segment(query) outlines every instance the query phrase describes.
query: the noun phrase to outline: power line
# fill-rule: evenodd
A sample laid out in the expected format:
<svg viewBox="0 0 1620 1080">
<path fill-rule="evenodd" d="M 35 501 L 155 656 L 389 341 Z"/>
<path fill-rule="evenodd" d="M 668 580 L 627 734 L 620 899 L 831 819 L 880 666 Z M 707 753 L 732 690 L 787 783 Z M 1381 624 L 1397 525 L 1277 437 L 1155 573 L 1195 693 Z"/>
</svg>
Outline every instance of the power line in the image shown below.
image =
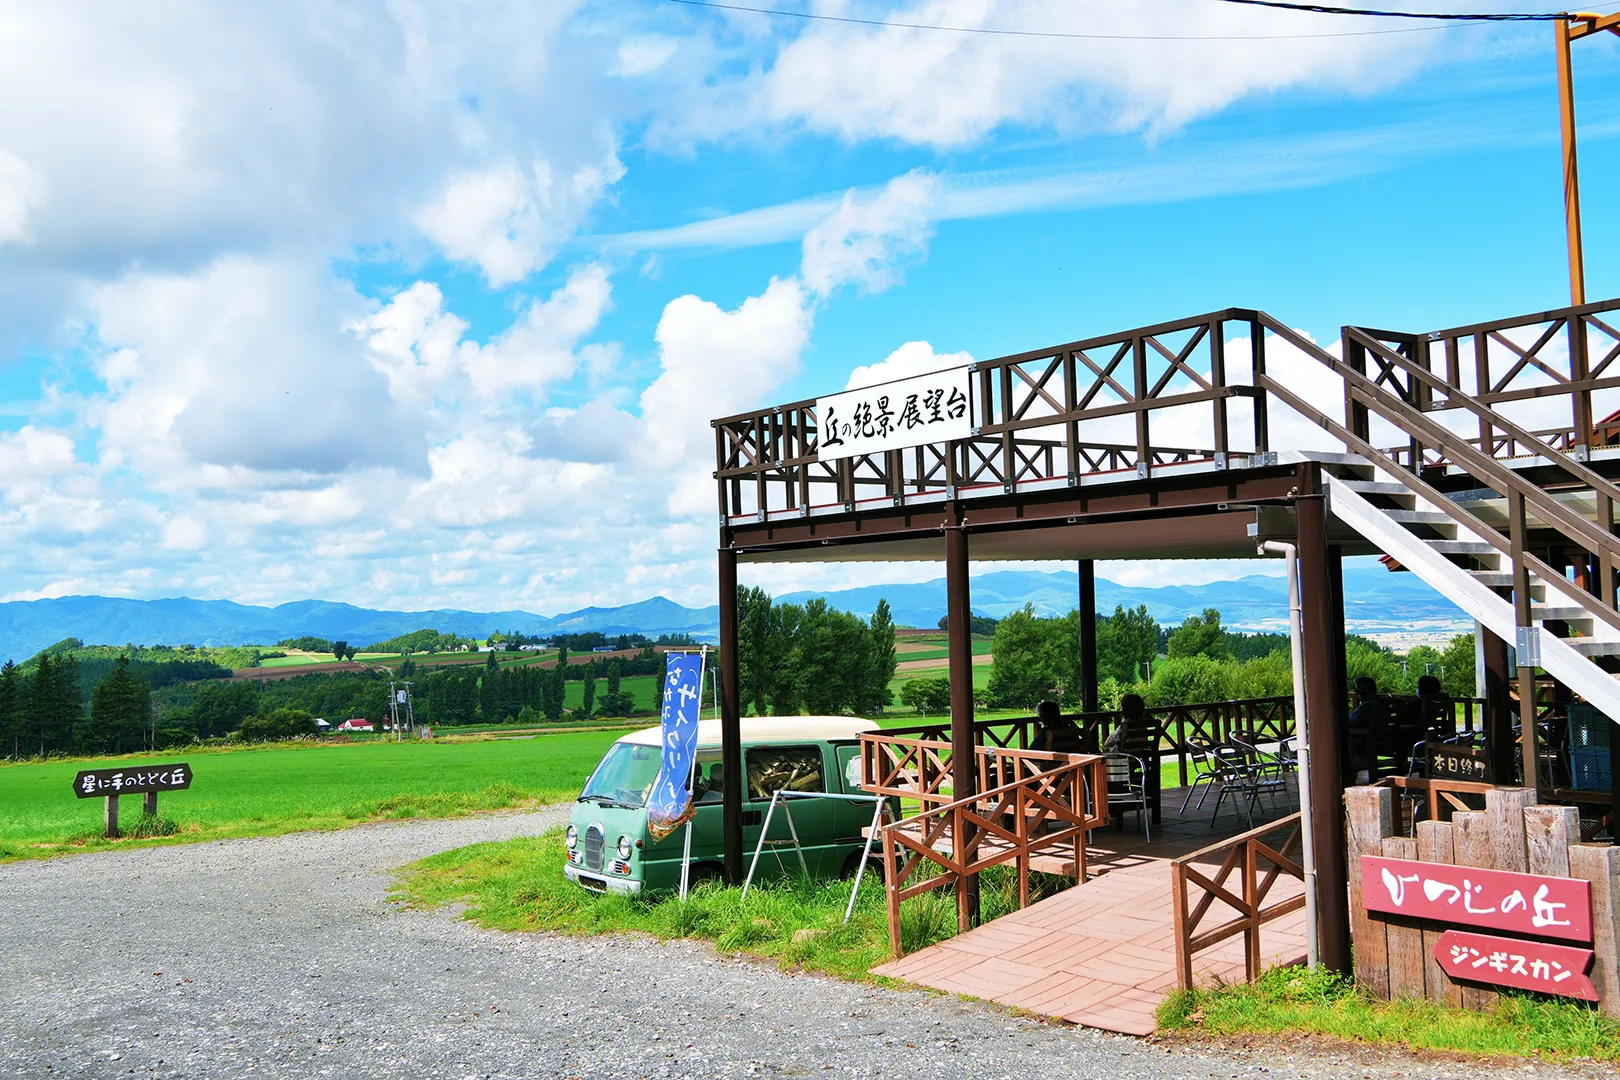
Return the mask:
<svg viewBox="0 0 1620 1080">
<path fill-rule="evenodd" d="M 1569 12 L 1546 13 L 1450 13 L 1416 12 L 1353 8 L 1290 2 L 1286 0 L 1214 0 L 1216 2 L 1329 15 L 1398 18 L 1420 20 L 1466 22 L 1569 21 Z"/>
<path fill-rule="evenodd" d="M 1167 34 L 1114 34 L 1044 31 L 915 23 L 775 9 L 709 0 L 663 0 L 684 6 L 818 22 L 992 36 L 1049 39 L 1134 41 L 1257 41 L 1357 37 L 1442 31 L 1458 25 L 1507 21 L 1545 21 L 1566 18 L 1563 14 L 1537 13 L 1515 14 L 1416 14 L 1285 3 L 1280 0 L 1215 0 L 1221 2 L 1261 6 L 1323 14 L 1384 16 L 1434 21 L 1435 25 L 1370 30 L 1296 34 L 1181 35 Z"/>
</svg>

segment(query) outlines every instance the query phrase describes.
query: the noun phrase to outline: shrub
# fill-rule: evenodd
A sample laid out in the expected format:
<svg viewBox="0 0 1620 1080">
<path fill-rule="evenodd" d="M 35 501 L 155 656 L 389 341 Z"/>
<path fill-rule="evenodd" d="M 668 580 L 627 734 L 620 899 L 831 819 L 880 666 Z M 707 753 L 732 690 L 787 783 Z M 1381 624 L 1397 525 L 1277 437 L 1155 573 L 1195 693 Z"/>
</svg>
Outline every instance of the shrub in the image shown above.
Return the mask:
<svg viewBox="0 0 1620 1080">
<path fill-rule="evenodd" d="M 919 714 L 936 715 L 947 713 L 950 707 L 950 687 L 948 677 L 918 677 L 909 680 L 904 683 L 900 692 L 901 703 L 916 710 Z"/>
<path fill-rule="evenodd" d="M 1232 696 L 1231 666 L 1203 656 L 1193 656 L 1165 660 L 1155 665 L 1152 679 L 1147 688 L 1147 704 L 1153 707 L 1225 700 Z"/>
</svg>

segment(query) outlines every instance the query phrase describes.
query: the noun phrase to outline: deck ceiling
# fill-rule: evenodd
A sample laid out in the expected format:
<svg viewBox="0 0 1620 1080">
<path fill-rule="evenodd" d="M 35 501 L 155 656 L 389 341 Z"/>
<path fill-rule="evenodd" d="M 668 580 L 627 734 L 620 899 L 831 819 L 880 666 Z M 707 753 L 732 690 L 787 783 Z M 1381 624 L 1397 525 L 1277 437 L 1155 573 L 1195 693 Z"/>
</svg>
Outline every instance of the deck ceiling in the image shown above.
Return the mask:
<svg viewBox="0 0 1620 1080">
<path fill-rule="evenodd" d="M 1188 512 L 1160 514 L 1129 520 L 988 525 L 969 528 L 969 558 L 973 561 L 1068 561 L 1094 558 L 1110 561 L 1259 558 L 1257 539 L 1250 531 L 1261 518 L 1260 530 L 1265 539 L 1292 540 L 1295 532 L 1293 511 L 1287 507 L 1246 507 L 1222 512 L 1192 508 Z M 741 548 L 739 560 L 752 563 L 931 562 L 944 561 L 944 529 L 924 526 L 891 538 L 838 537 L 810 541 L 802 546 Z M 1376 554 L 1363 539 L 1335 521 L 1331 523 L 1330 542 L 1342 546 L 1346 555 Z"/>
</svg>

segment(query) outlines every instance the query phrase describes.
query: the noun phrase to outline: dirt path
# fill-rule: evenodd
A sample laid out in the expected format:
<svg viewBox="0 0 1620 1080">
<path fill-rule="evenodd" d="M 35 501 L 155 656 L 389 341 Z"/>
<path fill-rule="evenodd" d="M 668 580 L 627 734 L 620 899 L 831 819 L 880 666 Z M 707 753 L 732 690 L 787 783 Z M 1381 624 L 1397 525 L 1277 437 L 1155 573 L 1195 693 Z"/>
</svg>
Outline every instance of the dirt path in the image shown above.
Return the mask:
<svg viewBox="0 0 1620 1080">
<path fill-rule="evenodd" d="M 438 1078 L 827 1076 L 879 1078 L 1108 1077 L 1112 1080 L 1169 1080 L 1173 1077 L 1508 1077 L 1524 1070 L 1388 1057 L 1270 1045 L 1251 1050 L 1164 1046 L 1036 1021 L 949 996 L 885 989 L 787 973 L 750 961 L 719 957 L 703 944 L 612 937 L 584 938 L 481 932 L 452 913 L 404 910 L 386 901 L 391 868 L 428 854 L 470 843 L 538 833 L 563 819 L 561 807 L 529 813 L 360 827 L 341 831 L 84 855 L 0 866 L 0 1073 L 12 1077 L 337 1077 L 347 1080 Z M 1538 1062 L 1535 1076 L 1557 1076 L 1561 1071 Z"/>
</svg>

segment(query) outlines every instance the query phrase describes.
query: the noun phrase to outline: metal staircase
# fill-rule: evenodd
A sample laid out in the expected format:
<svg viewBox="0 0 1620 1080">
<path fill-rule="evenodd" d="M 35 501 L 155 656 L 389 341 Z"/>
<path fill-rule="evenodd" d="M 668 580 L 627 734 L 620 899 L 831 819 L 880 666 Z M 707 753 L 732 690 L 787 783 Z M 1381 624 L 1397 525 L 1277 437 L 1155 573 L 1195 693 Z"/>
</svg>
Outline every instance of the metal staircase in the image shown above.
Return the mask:
<svg viewBox="0 0 1620 1080">
<path fill-rule="evenodd" d="M 1575 401 L 1575 427 L 1551 432 L 1529 432 L 1506 416 L 1489 394 L 1463 388 L 1455 343 L 1443 334 L 1404 337 L 1346 326 L 1341 359 L 1264 315 L 1266 328 L 1343 379 L 1344 422 L 1323 413 L 1275 378 L 1260 373 L 1257 383 L 1341 441 L 1361 462 L 1330 466 L 1325 480 L 1332 514 L 1518 650 L 1520 657 L 1546 671 L 1620 723 L 1620 633 L 1620 610 L 1616 610 L 1616 576 L 1620 561 L 1620 539 L 1615 533 L 1620 487 L 1593 467 L 1592 389 L 1615 381 L 1596 377 L 1620 355 L 1618 344 L 1595 373 L 1586 368 L 1584 308 L 1525 318 L 1581 328 L 1568 385 L 1545 388 L 1543 397 L 1564 392 Z M 1393 451 L 1373 445 L 1368 429 L 1375 415 L 1409 437 L 1409 444 Z M 1515 373 L 1535 362 L 1541 342 L 1526 348 L 1495 332 L 1520 358 Z M 1437 339 L 1448 344 L 1445 364 L 1430 365 L 1430 347 Z M 1478 439 L 1458 433 L 1459 422 L 1478 425 Z M 1493 387 L 1482 366 L 1475 386 Z M 1476 333 L 1474 347 L 1484 353 L 1486 334 Z"/>
</svg>

